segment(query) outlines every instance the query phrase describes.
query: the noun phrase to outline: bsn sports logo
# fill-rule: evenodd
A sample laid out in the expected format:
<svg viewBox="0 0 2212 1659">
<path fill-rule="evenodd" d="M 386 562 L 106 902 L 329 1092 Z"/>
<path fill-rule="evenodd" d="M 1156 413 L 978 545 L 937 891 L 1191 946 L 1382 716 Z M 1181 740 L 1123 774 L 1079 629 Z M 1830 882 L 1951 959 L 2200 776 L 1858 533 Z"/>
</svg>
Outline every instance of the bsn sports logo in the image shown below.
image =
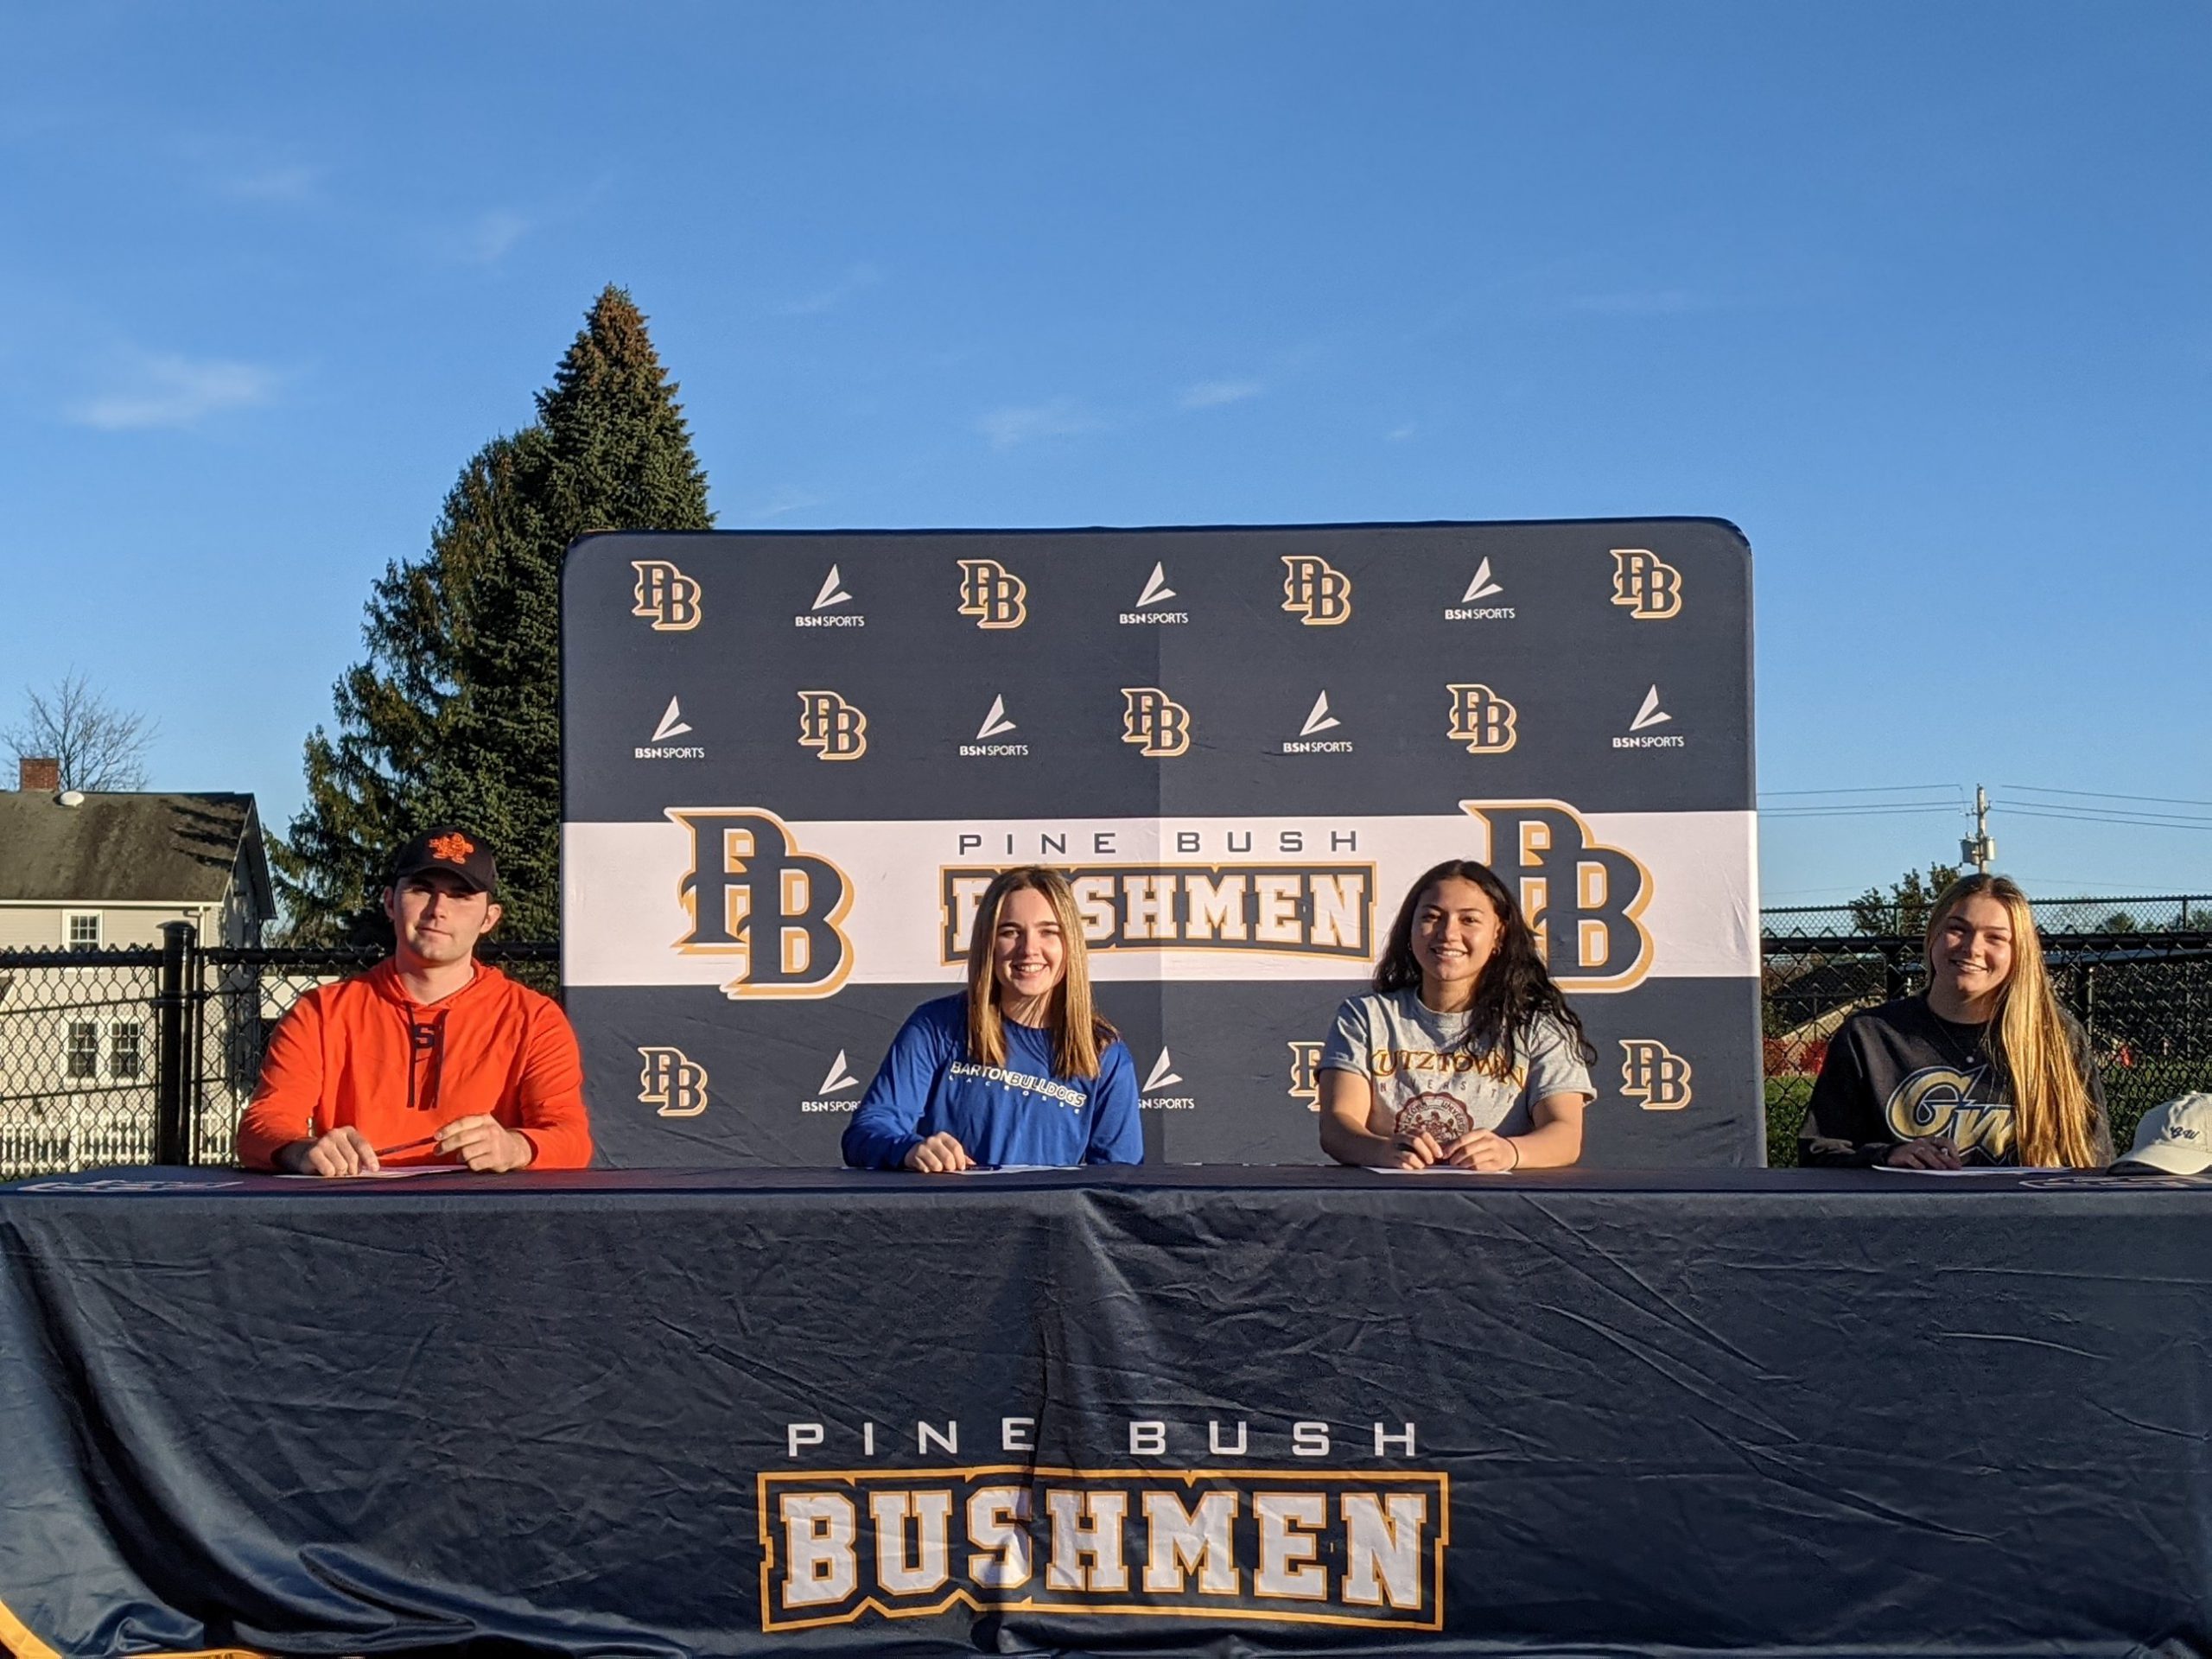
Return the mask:
<svg viewBox="0 0 2212 1659">
<path fill-rule="evenodd" d="M 787 826 L 772 813 L 755 809 L 670 809 L 666 815 L 690 833 L 693 866 L 679 884 L 678 897 L 691 920 L 689 930 L 676 944 L 686 954 L 725 955 L 737 958 L 737 972 L 721 989 L 732 999 L 777 996 L 817 998 L 834 995 L 851 970 L 852 945 L 841 927 L 854 893 L 849 878 L 830 860 L 798 851 Z"/>
<path fill-rule="evenodd" d="M 1646 550 L 1611 550 L 1615 565 L 1612 604 L 1630 609 L 1632 617 L 1638 620 L 1673 619 L 1682 607 L 1682 579 L 1680 571 Z"/>
<path fill-rule="evenodd" d="M 679 698 L 672 696 L 647 744 L 633 747 L 633 759 L 648 760 L 703 760 L 706 753 L 704 747 L 671 744 L 668 740 L 690 733 L 693 728 L 683 719 Z"/>
<path fill-rule="evenodd" d="M 833 690 L 800 690 L 796 694 L 801 705 L 798 741 L 802 747 L 816 750 L 818 759 L 826 761 L 855 760 L 867 752 L 866 718 L 862 711 Z"/>
<path fill-rule="evenodd" d="M 699 582 L 683 574 L 673 563 L 658 560 L 631 561 L 637 575 L 633 594 L 632 615 L 649 619 L 655 632 L 686 632 L 697 627 L 702 616 L 702 591 Z"/>
<path fill-rule="evenodd" d="M 1156 687 L 1122 688 L 1124 702 L 1122 742 L 1140 747 L 1141 753 L 1149 758 L 1170 758 L 1183 755 L 1190 747 L 1192 723 L 1189 710 Z"/>
<path fill-rule="evenodd" d="M 1650 899 L 1651 881 L 1646 868 L 1627 852 L 1596 842 L 1587 825 L 1573 810 L 1558 802 L 1460 802 L 1463 810 L 1488 825 L 1490 842 L 1486 861 L 1515 894 L 1553 977 L 1576 991 L 1621 991 L 1641 982 L 1650 969 L 1653 942 L 1640 918 Z"/>
<path fill-rule="evenodd" d="M 659 1117 L 688 1118 L 703 1115 L 709 1103 L 709 1075 L 706 1067 L 689 1058 L 680 1048 L 668 1046 L 640 1046 L 637 1051 L 643 1063 L 638 1098 L 640 1103 L 655 1107 Z"/>
<path fill-rule="evenodd" d="M 1287 1094 L 1293 1098 L 1303 1102 L 1309 1111 L 1318 1113 L 1319 1109 L 1319 1100 L 1318 1065 L 1325 1046 L 1320 1041 L 1293 1040 L 1286 1044 L 1290 1054 Z"/>
<path fill-rule="evenodd" d="M 1197 1102 L 1193 1096 L 1166 1095 L 1160 1092 L 1185 1081 L 1175 1071 L 1169 1049 L 1163 1046 L 1141 1088 L 1140 1103 L 1142 1109 L 1158 1110 L 1194 1110 Z"/>
<path fill-rule="evenodd" d="M 1189 623 L 1189 614 L 1186 611 L 1157 609 L 1169 600 L 1177 597 L 1176 591 L 1167 584 L 1163 563 L 1156 563 L 1133 609 L 1119 613 L 1118 621 L 1122 626 L 1153 625 L 1181 625 Z"/>
<path fill-rule="evenodd" d="M 1677 1110 L 1689 1107 L 1693 1099 L 1693 1066 L 1656 1039 L 1618 1039 L 1624 1054 L 1621 1070 L 1623 1094 L 1641 1102 L 1643 1110 Z"/>
<path fill-rule="evenodd" d="M 1353 752 L 1354 745 L 1349 739 L 1322 740 L 1318 734 L 1341 728 L 1343 722 L 1331 713 L 1327 691 L 1322 690 L 1308 713 L 1296 739 L 1283 741 L 1281 752 L 1286 754 L 1349 753 Z"/>
<path fill-rule="evenodd" d="M 974 618 L 981 630 L 1019 629 L 1027 620 L 1027 585 L 994 559 L 957 560 L 961 573 L 959 614 Z"/>
<path fill-rule="evenodd" d="M 847 1051 L 840 1049 L 827 1069 L 815 1096 L 800 1101 L 802 1113 L 811 1114 L 850 1112 L 858 1103 L 855 1097 L 861 1087 L 860 1080 L 849 1069 Z"/>
<path fill-rule="evenodd" d="M 1352 613 L 1351 580 L 1317 556 L 1280 556 L 1286 567 L 1283 611 L 1300 615 L 1304 626 L 1337 626 L 1348 620 Z"/>
<path fill-rule="evenodd" d="M 853 595 L 843 588 L 838 566 L 833 563 L 808 612 L 793 616 L 795 628 L 863 627 L 867 619 L 863 613 L 839 611 L 836 608 L 852 603 Z"/>
<path fill-rule="evenodd" d="M 1026 756 L 1030 751 L 1026 742 L 1001 743 L 988 741 L 1018 729 L 1017 724 L 1008 716 L 1003 695 L 995 695 L 990 707 L 972 740 L 959 746 L 958 752 L 961 756 L 969 758 L 995 758 Z"/>
<path fill-rule="evenodd" d="M 1452 741 L 1464 745 L 1471 754 L 1503 753 L 1512 750 L 1517 742 L 1517 709 L 1510 702 L 1495 693 L 1489 686 L 1478 684 L 1449 684 L 1446 689 L 1452 700 L 1447 734 Z"/>
<path fill-rule="evenodd" d="M 1478 601 L 1503 593 L 1502 585 L 1493 579 L 1491 562 L 1486 556 L 1480 563 L 1459 604 L 1444 609 L 1444 619 L 1449 622 L 1515 619 L 1516 612 L 1512 606 L 1479 606 Z"/>
<path fill-rule="evenodd" d="M 1614 736 L 1611 747 L 1618 749 L 1681 748 L 1686 747 L 1686 739 L 1679 734 L 1650 732 L 1649 728 L 1673 721 L 1673 715 L 1661 708 L 1658 690 L 1655 683 L 1649 690 L 1631 722 L 1628 734 Z"/>
</svg>

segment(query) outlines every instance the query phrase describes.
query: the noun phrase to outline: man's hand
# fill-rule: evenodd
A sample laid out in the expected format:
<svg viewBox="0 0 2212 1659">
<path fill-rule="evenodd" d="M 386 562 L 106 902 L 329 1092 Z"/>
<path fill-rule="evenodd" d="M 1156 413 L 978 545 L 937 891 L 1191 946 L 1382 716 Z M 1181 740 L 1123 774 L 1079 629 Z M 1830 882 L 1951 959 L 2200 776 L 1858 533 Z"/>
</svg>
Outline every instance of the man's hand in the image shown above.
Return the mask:
<svg viewBox="0 0 2212 1659">
<path fill-rule="evenodd" d="M 949 1132 L 939 1132 L 916 1144 L 906 1155 L 904 1161 L 906 1168 L 921 1173 L 937 1173 L 964 1171 L 973 1166 L 973 1161 L 960 1141 Z"/>
<path fill-rule="evenodd" d="M 505 1173 L 527 1167 L 536 1155 L 535 1147 L 526 1137 L 501 1125 L 491 1116 L 475 1115 L 452 1121 L 441 1128 L 435 1148 L 442 1156 L 456 1157 L 471 1171 L 480 1173 Z"/>
<path fill-rule="evenodd" d="M 1453 1166 L 1484 1173 L 1503 1173 L 1517 1167 L 1520 1157 L 1514 1145 L 1491 1129 L 1476 1129 L 1454 1141 L 1445 1152 L 1445 1160 Z"/>
<path fill-rule="evenodd" d="M 1891 1150 L 1884 1161 L 1893 1166 L 1909 1169 L 1934 1170 L 1956 1170 L 1963 1167 L 1962 1161 L 1948 1136 L 1936 1135 L 1904 1141 Z"/>
<path fill-rule="evenodd" d="M 1444 1151 L 1436 1140 L 1426 1131 L 1415 1131 L 1395 1136 L 1396 1155 L 1379 1166 L 1382 1167 L 1414 1170 L 1426 1168 L 1443 1160 Z"/>
<path fill-rule="evenodd" d="M 335 1178 L 376 1173 L 379 1167 L 377 1153 L 368 1139 L 353 1126 L 341 1126 L 320 1137 L 293 1142 L 279 1149 L 274 1160 L 278 1169 L 288 1173 Z"/>
</svg>

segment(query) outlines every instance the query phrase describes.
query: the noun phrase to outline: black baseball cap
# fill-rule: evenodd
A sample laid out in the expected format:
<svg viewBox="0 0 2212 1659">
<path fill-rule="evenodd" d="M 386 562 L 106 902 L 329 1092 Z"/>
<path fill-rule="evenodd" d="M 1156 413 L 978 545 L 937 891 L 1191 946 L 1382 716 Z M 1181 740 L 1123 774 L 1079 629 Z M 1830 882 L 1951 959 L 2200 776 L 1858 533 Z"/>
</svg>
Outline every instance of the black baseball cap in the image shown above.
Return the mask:
<svg viewBox="0 0 2212 1659">
<path fill-rule="evenodd" d="M 401 848 L 393 866 L 390 882 L 395 887 L 410 876 L 435 869 L 454 876 L 476 892 L 492 893 L 497 891 L 498 877 L 494 855 L 481 837 L 459 825 L 434 825 Z"/>
</svg>

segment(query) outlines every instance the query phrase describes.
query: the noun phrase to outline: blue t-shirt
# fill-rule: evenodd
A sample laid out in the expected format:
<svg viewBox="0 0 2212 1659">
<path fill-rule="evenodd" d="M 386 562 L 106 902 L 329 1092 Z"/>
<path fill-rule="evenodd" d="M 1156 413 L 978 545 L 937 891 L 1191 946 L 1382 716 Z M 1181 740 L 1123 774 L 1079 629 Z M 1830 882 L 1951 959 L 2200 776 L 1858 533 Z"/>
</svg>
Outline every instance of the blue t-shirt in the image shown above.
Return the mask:
<svg viewBox="0 0 2212 1659">
<path fill-rule="evenodd" d="M 967 1059 L 965 995 L 959 993 L 918 1007 L 899 1032 L 842 1138 L 846 1164 L 864 1168 L 899 1169 L 909 1149 L 935 1133 L 950 1132 L 977 1164 L 1062 1166 L 1142 1162 L 1143 1145 L 1133 1061 L 1124 1044 L 1116 1039 L 1103 1049 L 1096 1078 L 1062 1078 L 1053 1074 L 1053 1036 L 1047 1030 L 1001 1021 L 1007 1054 L 1003 1066 L 988 1067 Z"/>
</svg>

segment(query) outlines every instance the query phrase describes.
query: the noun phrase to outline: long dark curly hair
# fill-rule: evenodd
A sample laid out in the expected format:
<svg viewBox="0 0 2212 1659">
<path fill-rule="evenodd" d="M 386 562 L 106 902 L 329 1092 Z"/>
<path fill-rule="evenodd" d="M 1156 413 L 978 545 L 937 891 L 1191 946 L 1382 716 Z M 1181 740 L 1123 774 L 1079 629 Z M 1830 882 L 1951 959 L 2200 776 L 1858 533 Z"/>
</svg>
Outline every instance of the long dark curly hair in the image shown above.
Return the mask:
<svg viewBox="0 0 2212 1659">
<path fill-rule="evenodd" d="M 1480 970 L 1465 1031 L 1458 1046 L 1484 1051 L 1478 1068 L 1503 1079 L 1514 1071 L 1518 1039 L 1537 1016 L 1549 1014 L 1570 1034 L 1575 1051 L 1586 1066 L 1598 1058 L 1580 1020 L 1546 969 L 1534 935 L 1506 885 L 1487 865 L 1470 860 L 1448 860 L 1427 870 L 1414 883 L 1399 908 L 1373 976 L 1373 989 L 1386 994 L 1421 985 L 1421 969 L 1411 945 L 1416 914 L 1423 896 L 1443 880 L 1456 879 L 1471 883 L 1483 893 L 1501 920 L 1500 938 L 1493 955 Z"/>
</svg>

